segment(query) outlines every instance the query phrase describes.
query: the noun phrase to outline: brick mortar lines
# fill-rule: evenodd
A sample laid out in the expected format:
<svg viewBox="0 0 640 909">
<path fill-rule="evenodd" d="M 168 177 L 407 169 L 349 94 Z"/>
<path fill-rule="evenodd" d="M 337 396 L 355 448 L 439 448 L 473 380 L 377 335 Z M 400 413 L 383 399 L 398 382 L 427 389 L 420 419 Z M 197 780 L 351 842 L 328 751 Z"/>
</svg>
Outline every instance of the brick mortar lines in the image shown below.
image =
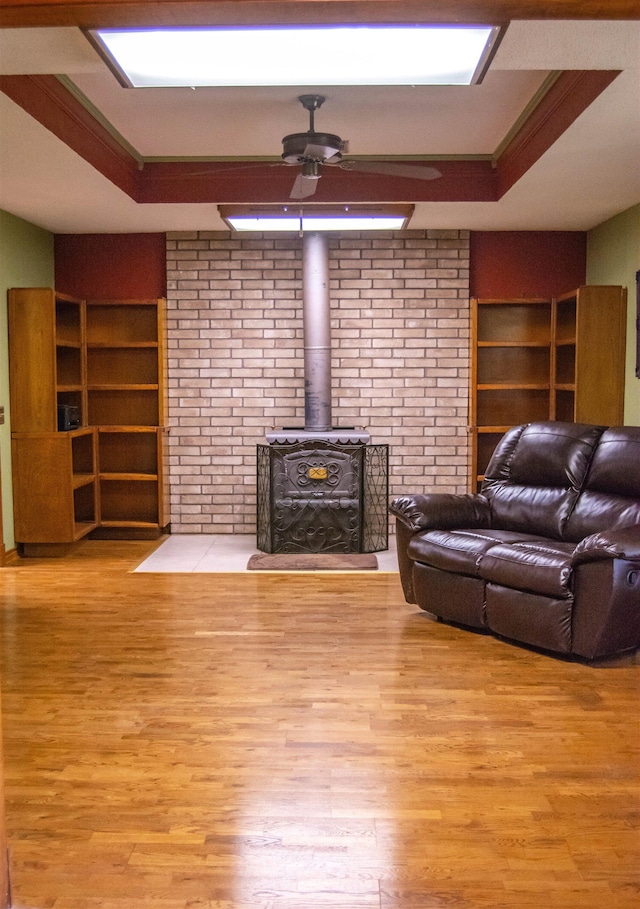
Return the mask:
<svg viewBox="0 0 640 909">
<path fill-rule="evenodd" d="M 168 234 L 167 246 L 168 310 L 169 462 L 172 531 L 179 533 L 255 533 L 256 489 L 256 446 L 272 426 L 304 424 L 301 242 L 298 237 L 240 237 L 222 232 Z M 390 495 L 432 488 L 445 492 L 466 491 L 468 466 L 469 286 L 469 232 L 445 230 L 330 238 L 330 289 L 332 324 L 333 419 L 337 425 L 366 425 L 374 442 L 390 444 Z"/>
</svg>

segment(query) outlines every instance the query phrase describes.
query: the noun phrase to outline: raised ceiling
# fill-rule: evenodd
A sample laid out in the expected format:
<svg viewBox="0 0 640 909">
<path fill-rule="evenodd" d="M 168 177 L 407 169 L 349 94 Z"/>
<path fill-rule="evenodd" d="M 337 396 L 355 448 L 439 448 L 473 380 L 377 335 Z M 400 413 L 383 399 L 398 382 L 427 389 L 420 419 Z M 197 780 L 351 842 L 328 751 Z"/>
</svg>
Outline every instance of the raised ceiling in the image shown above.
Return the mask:
<svg viewBox="0 0 640 909">
<path fill-rule="evenodd" d="M 577 18 L 533 19 L 536 4 L 488 2 L 399 3 L 369 0 L 326 3 L 275 2 L 159 2 L 148 4 L 100 2 L 69 4 L 53 1 L 0 6 L 0 208 L 57 233 L 224 229 L 216 203 L 286 203 L 297 170 L 279 162 L 282 136 L 307 129 L 307 116 L 296 97 L 304 91 L 318 92 L 328 99 L 316 116 L 316 127 L 349 140 L 349 156 L 436 163 L 443 178 L 428 182 L 325 169 L 314 202 L 414 202 L 416 207 L 411 227 L 493 230 L 586 230 L 640 201 L 640 24 L 637 3 L 555 3 L 554 14 Z M 485 21 L 506 25 L 504 37 L 481 86 L 372 87 L 137 89 L 123 89 L 79 28 L 96 25 L 229 22 L 241 7 L 245 21 L 301 21 L 382 20 Z"/>
</svg>

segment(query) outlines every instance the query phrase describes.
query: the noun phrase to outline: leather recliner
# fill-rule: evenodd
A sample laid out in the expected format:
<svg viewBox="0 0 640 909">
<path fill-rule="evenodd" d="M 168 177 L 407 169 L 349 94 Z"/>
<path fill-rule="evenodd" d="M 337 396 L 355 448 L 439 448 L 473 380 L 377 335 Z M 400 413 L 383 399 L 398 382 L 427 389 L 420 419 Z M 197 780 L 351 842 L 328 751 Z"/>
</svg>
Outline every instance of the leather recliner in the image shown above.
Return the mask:
<svg viewBox="0 0 640 909">
<path fill-rule="evenodd" d="M 550 651 L 594 660 L 640 647 L 640 427 L 608 427 L 549 421 L 521 425 L 507 432 L 492 455 L 479 494 L 422 493 L 394 498 L 389 509 L 396 519 L 398 559 L 405 600 L 446 621 L 467 626 Z"/>
</svg>

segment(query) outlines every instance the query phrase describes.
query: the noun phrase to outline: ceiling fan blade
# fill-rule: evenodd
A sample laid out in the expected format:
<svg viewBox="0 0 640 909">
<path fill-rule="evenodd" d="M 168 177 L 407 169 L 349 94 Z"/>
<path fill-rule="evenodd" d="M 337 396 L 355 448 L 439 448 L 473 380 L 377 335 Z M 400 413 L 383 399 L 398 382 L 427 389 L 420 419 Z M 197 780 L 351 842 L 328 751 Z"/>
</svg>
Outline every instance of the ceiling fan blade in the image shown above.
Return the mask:
<svg viewBox="0 0 640 909">
<path fill-rule="evenodd" d="M 241 162 L 228 161 L 216 162 L 207 167 L 206 161 L 202 163 L 202 169 L 196 170 L 189 170 L 182 167 L 168 173 L 154 174 L 154 180 L 163 181 L 197 179 L 204 177 L 217 178 L 223 178 L 228 174 L 246 173 L 250 175 L 252 171 L 262 170 L 266 168 L 282 167 L 286 164 L 281 161 L 274 161 L 270 160 Z"/>
<path fill-rule="evenodd" d="M 326 160 L 330 160 L 336 155 L 336 151 L 335 147 L 317 144 L 307 144 L 304 150 L 303 156 L 307 159 L 324 161 Z"/>
<path fill-rule="evenodd" d="M 379 161 L 346 160 L 339 165 L 343 170 L 383 174 L 413 179 L 428 180 L 439 179 L 442 175 L 440 171 L 433 167 L 400 163 Z"/>
<path fill-rule="evenodd" d="M 318 179 L 305 177 L 303 174 L 298 174 L 294 183 L 290 194 L 290 198 L 295 199 L 302 199 L 307 198 L 315 194 L 317 187 Z"/>
</svg>

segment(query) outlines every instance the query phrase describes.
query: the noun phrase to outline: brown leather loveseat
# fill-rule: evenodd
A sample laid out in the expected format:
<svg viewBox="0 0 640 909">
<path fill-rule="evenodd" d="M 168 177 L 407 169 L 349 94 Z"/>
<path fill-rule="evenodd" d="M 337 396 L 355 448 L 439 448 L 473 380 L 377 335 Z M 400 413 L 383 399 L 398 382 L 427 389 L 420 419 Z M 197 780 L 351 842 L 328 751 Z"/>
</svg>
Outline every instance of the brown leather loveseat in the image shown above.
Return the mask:
<svg viewBox="0 0 640 909">
<path fill-rule="evenodd" d="M 440 493 L 407 495 L 393 499 L 390 512 L 396 517 L 399 566 L 405 599 L 444 620 L 468 626 L 543 649 L 592 660 L 637 648 L 640 644 L 640 427 L 607 427 L 561 422 L 538 422 L 519 426 L 507 432 L 494 451 L 479 494 L 456 495 Z"/>
</svg>

